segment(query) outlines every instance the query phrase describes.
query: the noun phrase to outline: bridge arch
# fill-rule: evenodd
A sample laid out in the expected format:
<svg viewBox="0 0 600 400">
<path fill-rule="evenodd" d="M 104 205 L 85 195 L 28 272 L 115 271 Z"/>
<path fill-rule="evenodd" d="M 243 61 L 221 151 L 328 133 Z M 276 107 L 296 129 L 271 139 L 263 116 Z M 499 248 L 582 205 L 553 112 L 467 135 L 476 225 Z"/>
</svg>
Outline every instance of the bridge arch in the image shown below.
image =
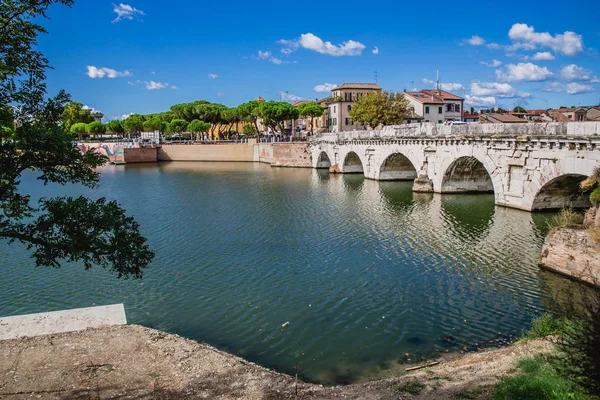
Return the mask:
<svg viewBox="0 0 600 400">
<path fill-rule="evenodd" d="M 364 170 L 363 163 L 357 153 L 353 151 L 348 151 L 343 159 L 342 172 L 346 174 L 351 173 L 360 173 L 364 174 Z"/>
<path fill-rule="evenodd" d="M 381 166 L 379 173 L 379 180 L 383 180 L 387 181 L 394 180 L 414 180 L 417 176 L 417 171 L 416 167 L 410 159 L 405 155 L 399 152 L 395 152 L 386 157 Z"/>
<path fill-rule="evenodd" d="M 588 176 L 580 174 L 565 174 L 554 178 L 545 183 L 540 189 L 535 196 L 531 208 L 532 211 L 550 210 L 556 210 L 568 207 L 577 208 L 586 208 L 591 206 L 591 202 L 589 198 L 590 192 L 581 191 L 580 184 Z"/>
<path fill-rule="evenodd" d="M 454 159 L 450 162 L 443 163 L 441 181 L 439 185 L 439 193 L 495 193 L 498 186 L 502 187 L 500 182 L 496 185 L 491 174 L 482 161 L 474 156 L 465 155 Z M 496 170 L 493 167 L 492 171 Z"/>
<path fill-rule="evenodd" d="M 315 168 L 319 169 L 323 169 L 328 168 L 332 166 L 331 158 L 329 156 L 326 151 L 321 151 L 317 159 Z"/>
</svg>

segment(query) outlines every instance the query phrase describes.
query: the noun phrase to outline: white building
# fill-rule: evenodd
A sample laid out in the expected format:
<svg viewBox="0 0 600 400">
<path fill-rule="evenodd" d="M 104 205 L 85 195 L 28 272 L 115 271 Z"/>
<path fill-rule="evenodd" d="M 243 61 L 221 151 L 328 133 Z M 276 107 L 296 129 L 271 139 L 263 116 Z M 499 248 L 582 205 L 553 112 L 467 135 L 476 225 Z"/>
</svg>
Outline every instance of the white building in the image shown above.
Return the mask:
<svg viewBox="0 0 600 400">
<path fill-rule="evenodd" d="M 408 102 L 409 110 L 415 114 L 422 117 L 424 122 L 428 122 L 441 124 L 447 121 L 464 121 L 464 99 L 448 92 L 441 90 L 433 89 L 435 90 L 423 90 L 403 93 L 405 98 Z"/>
<path fill-rule="evenodd" d="M 359 97 L 372 93 L 382 91 L 381 87 L 376 84 L 364 83 L 345 83 L 332 90 L 332 99 L 327 104 L 328 110 L 328 120 L 327 122 L 330 132 L 338 132 L 358 130 L 363 130 L 368 128 L 360 123 L 355 123 L 349 115 L 353 105 Z"/>
</svg>

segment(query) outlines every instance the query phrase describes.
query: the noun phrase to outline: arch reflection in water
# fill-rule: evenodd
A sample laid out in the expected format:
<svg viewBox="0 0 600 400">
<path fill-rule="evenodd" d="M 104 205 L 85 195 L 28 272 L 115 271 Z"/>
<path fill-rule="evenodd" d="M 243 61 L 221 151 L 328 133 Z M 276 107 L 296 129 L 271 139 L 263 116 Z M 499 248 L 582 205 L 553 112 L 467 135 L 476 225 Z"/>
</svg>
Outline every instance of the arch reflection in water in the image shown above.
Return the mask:
<svg viewBox="0 0 600 400">
<path fill-rule="evenodd" d="M 495 203 L 494 196 L 487 194 L 483 195 L 455 194 L 446 194 L 441 197 L 443 213 L 443 217 L 448 223 L 454 234 L 458 235 L 461 239 L 471 241 L 479 241 L 486 235 L 493 223 L 493 218 L 495 211 Z"/>
</svg>

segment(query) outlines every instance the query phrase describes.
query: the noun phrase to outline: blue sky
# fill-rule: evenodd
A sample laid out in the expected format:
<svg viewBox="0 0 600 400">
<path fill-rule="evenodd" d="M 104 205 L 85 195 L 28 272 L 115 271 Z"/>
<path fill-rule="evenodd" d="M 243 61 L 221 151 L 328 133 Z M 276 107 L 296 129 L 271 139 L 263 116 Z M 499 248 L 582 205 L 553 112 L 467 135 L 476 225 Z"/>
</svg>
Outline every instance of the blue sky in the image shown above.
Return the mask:
<svg viewBox="0 0 600 400">
<path fill-rule="evenodd" d="M 270 100 L 326 97 L 328 84 L 351 82 L 374 82 L 376 70 L 379 84 L 386 90 L 398 91 L 433 87 L 437 68 L 445 88 L 466 98 L 468 105 L 538 108 L 600 104 L 600 9 L 591 1 L 577 1 L 567 4 L 562 1 L 531 1 L 516 5 L 482 2 L 465 3 L 445 1 L 424 3 L 347 1 L 341 2 L 238 2 L 132 0 L 121 3 L 99 0 L 75 0 L 75 7 L 53 6 L 49 12 L 50 20 L 43 23 L 50 33 L 40 38 L 39 45 L 55 69 L 48 73 L 49 94 L 66 89 L 75 100 L 102 111 L 110 119 L 131 113 L 150 113 L 168 110 L 173 104 L 203 99 L 232 106 L 260 96 Z"/>
</svg>

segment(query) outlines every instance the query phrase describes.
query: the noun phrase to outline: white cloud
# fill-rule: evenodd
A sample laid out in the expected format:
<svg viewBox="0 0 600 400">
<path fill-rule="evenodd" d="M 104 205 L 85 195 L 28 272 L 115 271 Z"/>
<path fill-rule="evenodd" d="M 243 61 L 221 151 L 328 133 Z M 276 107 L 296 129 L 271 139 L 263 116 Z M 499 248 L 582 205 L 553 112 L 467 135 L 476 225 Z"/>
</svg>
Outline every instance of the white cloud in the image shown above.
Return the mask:
<svg viewBox="0 0 600 400">
<path fill-rule="evenodd" d="M 544 47 L 552 49 L 556 53 L 568 56 L 573 56 L 583 52 L 583 43 L 582 36 L 570 31 L 566 31 L 562 34 L 558 34 L 553 36 L 547 32 L 535 32 L 534 26 L 529 26 L 526 24 L 518 23 L 513 25 L 509 31 L 509 35 L 510 39 L 520 44 L 531 48 Z"/>
<path fill-rule="evenodd" d="M 288 92 L 283 92 L 283 91 L 279 93 L 282 101 L 297 101 L 302 100 L 302 98 Z"/>
<path fill-rule="evenodd" d="M 538 52 L 531 58 L 534 60 L 554 60 L 555 58 L 556 57 L 549 52 Z"/>
<path fill-rule="evenodd" d="M 225 94 L 222 92 L 218 92 L 215 94 L 219 97 L 221 97 Z"/>
<path fill-rule="evenodd" d="M 484 61 L 481 62 L 481 64 L 489 67 L 497 67 L 503 64 L 502 63 L 502 62 L 496 59 L 493 59 L 491 63 L 488 63 Z"/>
<path fill-rule="evenodd" d="M 463 85 L 459 83 L 442 83 L 444 82 L 440 83 L 440 88 L 445 91 L 454 91 L 463 90 L 465 89 Z"/>
<path fill-rule="evenodd" d="M 435 85 L 435 81 L 427 79 L 428 78 L 423 78 L 422 81 L 424 84 L 431 85 Z"/>
<path fill-rule="evenodd" d="M 260 59 L 267 60 L 272 63 L 277 65 L 286 64 L 295 64 L 298 62 L 296 61 L 284 61 L 273 56 L 271 52 L 269 51 L 263 51 L 259 50 L 257 58 Z"/>
<path fill-rule="evenodd" d="M 286 55 L 288 55 L 292 53 L 294 51 L 290 48 L 283 48 L 281 49 L 281 53 L 282 53 Z"/>
<path fill-rule="evenodd" d="M 157 90 L 166 88 L 170 87 L 168 83 L 164 83 L 152 81 L 144 81 L 144 86 L 145 84 L 146 89 L 151 90 Z"/>
<path fill-rule="evenodd" d="M 104 67 L 100 68 L 93 66 L 87 66 L 87 70 L 86 74 L 92 79 L 99 78 L 110 78 L 110 79 L 118 77 L 125 77 L 133 75 L 128 71 L 126 70 L 122 72 L 117 71 L 113 69 Z"/>
<path fill-rule="evenodd" d="M 376 46 L 375 46 L 372 51 L 372 54 L 376 55 L 379 54 L 379 48 Z"/>
<path fill-rule="evenodd" d="M 315 92 L 324 93 L 331 92 L 337 85 L 338 84 L 327 83 L 323 83 L 325 84 L 315 86 L 313 89 Z"/>
<path fill-rule="evenodd" d="M 212 79 L 217 79 L 219 76 L 216 74 L 208 74 L 208 77 Z"/>
<path fill-rule="evenodd" d="M 118 22 L 123 19 L 133 20 L 134 16 L 142 16 L 146 14 L 141 10 L 139 10 L 129 5 L 121 3 L 117 5 L 113 3 L 113 10 L 117 15 L 116 19 L 112 21 L 113 23 Z"/>
<path fill-rule="evenodd" d="M 498 83 L 492 82 L 488 83 L 484 82 L 473 82 L 470 87 L 471 91 L 471 95 L 478 97 L 490 97 L 490 96 L 506 98 L 525 98 L 530 96 L 530 94 L 525 92 L 519 92 L 513 87 L 507 83 Z"/>
<path fill-rule="evenodd" d="M 565 93 L 572 95 L 576 94 L 583 93 L 591 92 L 595 90 L 592 86 L 588 85 L 584 85 L 574 82 L 566 84 L 567 85 L 557 82 L 552 82 L 542 88 L 542 91 L 550 92 Z"/>
<path fill-rule="evenodd" d="M 278 41 L 277 43 L 285 45 L 287 49 L 292 50 L 298 49 L 300 47 L 323 54 L 334 56 L 356 56 L 361 55 L 366 46 L 363 44 L 354 40 L 350 40 L 343 42 L 339 45 L 335 45 L 328 41 L 324 41 L 315 35 L 309 32 L 300 36 L 300 38 L 293 40 L 287 40 L 283 39 Z"/>
<path fill-rule="evenodd" d="M 597 76 L 593 75 L 592 71 L 574 64 L 570 64 L 570 65 L 563 67 L 560 73 L 561 78 L 569 82 L 578 81 L 588 81 L 594 83 L 599 83 L 600 81 Z"/>
<path fill-rule="evenodd" d="M 465 98 L 465 105 L 470 107 L 471 106 L 477 108 L 488 108 L 495 107 L 496 103 L 496 99 L 492 96 L 486 97 L 481 97 L 466 95 Z"/>
<path fill-rule="evenodd" d="M 484 44 L 485 43 L 485 39 L 477 35 L 475 35 L 470 38 L 466 40 L 467 43 L 474 46 L 480 46 Z"/>
<path fill-rule="evenodd" d="M 543 67 L 530 63 L 520 63 L 518 64 L 508 64 L 505 71 L 500 70 L 496 70 L 496 77 L 499 81 L 514 82 L 543 81 L 547 80 L 555 74 L 549 71 L 547 67 Z"/>
<path fill-rule="evenodd" d="M 493 42 L 486 45 L 487 48 L 489 49 L 496 50 L 502 48 L 502 46 L 500 44 L 496 43 Z"/>
<path fill-rule="evenodd" d="M 121 120 L 121 121 L 126 119 L 130 116 L 134 114 L 135 113 L 128 113 L 130 114 L 115 115 L 110 119 L 113 120 Z"/>
</svg>

